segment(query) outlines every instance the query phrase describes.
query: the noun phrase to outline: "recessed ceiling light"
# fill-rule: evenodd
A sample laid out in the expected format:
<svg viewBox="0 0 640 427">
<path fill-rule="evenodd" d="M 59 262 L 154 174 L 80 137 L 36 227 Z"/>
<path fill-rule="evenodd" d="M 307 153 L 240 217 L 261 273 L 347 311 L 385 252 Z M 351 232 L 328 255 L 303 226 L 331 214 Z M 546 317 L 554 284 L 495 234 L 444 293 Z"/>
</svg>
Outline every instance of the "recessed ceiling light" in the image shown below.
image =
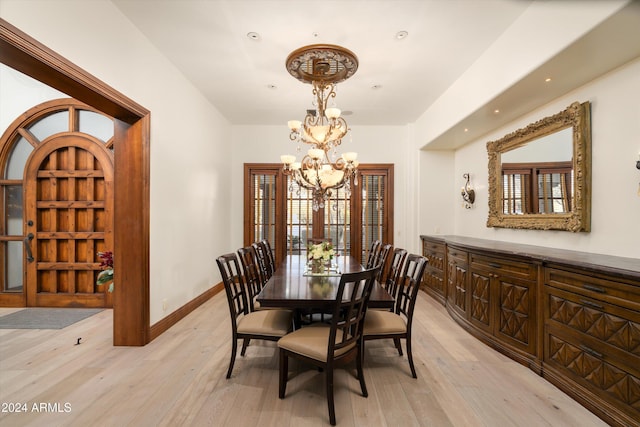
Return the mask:
<svg viewBox="0 0 640 427">
<path fill-rule="evenodd" d="M 257 41 L 258 41 L 261 39 L 260 35 L 256 32 L 249 32 L 248 34 L 247 32 L 247 37 L 252 40 Z"/>
<path fill-rule="evenodd" d="M 495 109 L 494 112 L 496 114 L 497 114 L 501 111 L 499 109 Z"/>
<path fill-rule="evenodd" d="M 464 132 L 468 132 L 469 129 L 468 128 L 464 128 Z"/>
<path fill-rule="evenodd" d="M 371 88 L 371 89 L 376 90 L 383 88 L 382 87 L 382 85 L 378 84 L 374 85 Z"/>
<path fill-rule="evenodd" d="M 548 76 L 545 80 L 545 82 L 550 82 L 552 79 L 549 77 Z"/>
<path fill-rule="evenodd" d="M 395 36 L 396 39 L 401 40 L 407 37 L 408 36 L 408 32 L 404 30 L 400 31 L 398 31 Z"/>
</svg>

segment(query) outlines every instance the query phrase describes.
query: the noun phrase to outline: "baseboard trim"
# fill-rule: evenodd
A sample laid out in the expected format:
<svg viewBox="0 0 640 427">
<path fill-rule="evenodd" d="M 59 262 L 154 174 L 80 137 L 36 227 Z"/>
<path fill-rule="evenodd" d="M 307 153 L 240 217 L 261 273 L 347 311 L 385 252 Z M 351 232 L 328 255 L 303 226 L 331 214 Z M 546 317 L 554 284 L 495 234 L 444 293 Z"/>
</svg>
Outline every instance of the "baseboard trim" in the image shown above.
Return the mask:
<svg viewBox="0 0 640 427">
<path fill-rule="evenodd" d="M 225 289 L 222 282 L 214 286 L 197 297 L 154 324 L 150 328 L 150 342 L 152 341 L 189 314 L 201 305 L 210 299 L 215 295 Z"/>
</svg>

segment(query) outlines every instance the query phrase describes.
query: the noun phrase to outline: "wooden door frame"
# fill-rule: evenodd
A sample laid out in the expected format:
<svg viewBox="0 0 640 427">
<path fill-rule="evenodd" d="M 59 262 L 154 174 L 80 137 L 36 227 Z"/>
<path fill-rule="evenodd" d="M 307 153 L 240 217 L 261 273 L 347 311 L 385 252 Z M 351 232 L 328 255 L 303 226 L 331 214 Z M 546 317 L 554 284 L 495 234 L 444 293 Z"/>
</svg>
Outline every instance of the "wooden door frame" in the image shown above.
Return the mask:
<svg viewBox="0 0 640 427">
<path fill-rule="evenodd" d="M 385 176 L 387 189 L 383 196 L 384 204 L 387 216 L 387 226 L 383 230 L 381 238 L 381 242 L 390 244 L 394 244 L 394 203 L 391 202 L 390 194 L 394 193 L 393 200 L 395 200 L 394 183 L 394 164 L 390 163 L 379 163 L 375 164 L 363 164 L 358 167 L 358 174 L 359 186 L 352 185 L 352 192 L 357 192 L 363 184 L 363 176 L 370 176 L 372 175 Z M 358 256 L 368 249 L 362 247 L 361 235 L 362 229 L 362 217 L 352 218 L 351 237 L 351 255 L 359 254 Z M 361 212 L 362 208 L 362 197 L 355 197 L 351 199 L 351 206 L 352 212 Z M 362 258 L 361 262 L 364 264 L 366 260 Z"/>
<path fill-rule="evenodd" d="M 0 17 L 0 62 L 43 83 L 93 107 L 115 119 L 114 142 L 114 246 L 115 281 L 113 324 L 113 345 L 142 346 L 150 341 L 149 266 L 149 232 L 150 118 L 149 111 L 48 48 L 4 20 Z"/>
<path fill-rule="evenodd" d="M 252 184 L 253 175 L 262 173 L 275 176 L 275 187 L 278 188 L 283 185 L 282 180 L 287 180 L 278 165 L 274 163 L 244 163 L 243 206 L 247 206 L 251 205 L 251 192 L 246 189 L 251 188 Z M 274 232 L 276 236 L 283 235 L 286 228 L 286 218 L 278 218 L 277 213 L 286 209 L 286 197 L 281 192 L 276 190 L 276 214 Z M 252 215 L 247 215 L 245 211 L 243 222 L 243 246 L 249 246 L 256 240 L 253 238 L 254 232 L 252 220 Z M 271 241 L 273 247 L 275 262 L 277 266 L 283 261 L 286 255 L 286 241 Z"/>
</svg>

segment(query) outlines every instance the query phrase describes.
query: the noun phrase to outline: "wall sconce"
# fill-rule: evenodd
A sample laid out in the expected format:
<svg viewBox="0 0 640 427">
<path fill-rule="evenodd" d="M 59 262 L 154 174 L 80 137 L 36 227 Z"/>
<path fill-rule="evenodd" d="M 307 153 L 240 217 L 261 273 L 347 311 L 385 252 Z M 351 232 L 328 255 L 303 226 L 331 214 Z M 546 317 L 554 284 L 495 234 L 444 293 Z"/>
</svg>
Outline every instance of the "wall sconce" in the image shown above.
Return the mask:
<svg viewBox="0 0 640 427">
<path fill-rule="evenodd" d="M 462 175 L 466 180 L 465 186 L 461 188 L 461 194 L 464 201 L 464 206 L 467 210 L 471 208 L 475 200 L 475 193 L 474 189 L 470 186 L 470 176 L 468 172 Z"/>
<path fill-rule="evenodd" d="M 636 163 L 636 168 L 640 170 L 640 152 L 639 154 L 639 159 Z M 640 196 L 640 185 L 639 183 L 638 192 L 637 190 L 637 195 Z"/>
</svg>

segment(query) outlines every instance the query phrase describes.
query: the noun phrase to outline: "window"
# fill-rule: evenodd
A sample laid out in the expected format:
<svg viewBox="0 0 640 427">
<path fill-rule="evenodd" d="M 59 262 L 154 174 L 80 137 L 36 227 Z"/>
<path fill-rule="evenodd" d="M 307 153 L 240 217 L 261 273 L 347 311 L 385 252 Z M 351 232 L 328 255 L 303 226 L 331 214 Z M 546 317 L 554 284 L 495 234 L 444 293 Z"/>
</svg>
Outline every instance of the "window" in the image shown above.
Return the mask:
<svg viewBox="0 0 640 427">
<path fill-rule="evenodd" d="M 373 165 L 359 165 L 358 184 L 351 183 L 351 197 L 346 196 L 344 189 L 335 190 L 323 209 L 313 212 L 311 194 L 307 190 L 298 186 L 291 178 L 284 175 L 279 164 L 245 164 L 245 196 L 244 200 L 245 224 L 244 237 L 246 245 L 266 237 L 271 242 L 276 258 L 276 262 L 280 262 L 286 254 L 305 254 L 309 240 L 330 239 L 339 254 L 356 256 L 363 260 L 372 241 L 377 240 L 392 243 L 393 231 L 393 164 Z"/>
</svg>

